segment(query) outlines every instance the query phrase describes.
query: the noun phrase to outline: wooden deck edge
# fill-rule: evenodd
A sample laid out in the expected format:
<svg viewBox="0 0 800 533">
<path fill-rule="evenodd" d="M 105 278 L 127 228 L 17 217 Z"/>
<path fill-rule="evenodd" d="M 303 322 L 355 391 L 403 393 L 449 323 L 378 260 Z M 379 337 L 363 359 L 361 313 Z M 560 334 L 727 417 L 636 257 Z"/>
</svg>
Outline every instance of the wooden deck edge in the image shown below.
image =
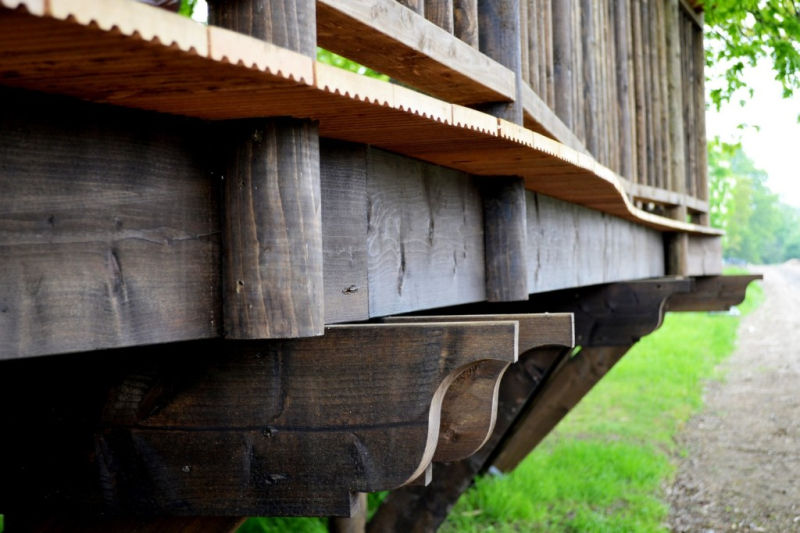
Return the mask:
<svg viewBox="0 0 800 533">
<path fill-rule="evenodd" d="M 526 188 L 665 231 L 719 236 L 720 230 L 654 215 L 633 206 L 619 176 L 587 154 L 520 126 L 386 82 L 314 62 L 297 54 L 252 38 L 206 27 L 183 17 L 133 1 L 103 0 L 96 3 L 77 0 L 51 0 L 47 18 L 65 21 L 75 32 L 90 31 L 86 41 L 93 43 L 99 27 L 105 36 L 125 36 L 125 56 L 130 57 L 129 40 L 144 42 L 148 50 L 154 49 L 196 78 L 214 72 L 221 79 L 228 79 L 232 70 L 249 78 L 243 90 L 230 89 L 222 98 L 216 88 L 201 87 L 170 72 L 171 94 L 155 101 L 149 91 L 136 91 L 141 79 L 124 70 L 115 70 L 102 63 L 89 65 L 114 85 L 108 96 L 87 95 L 90 101 L 204 118 L 243 118 L 248 113 L 282 114 L 319 119 L 323 127 L 328 120 L 334 125 L 324 131 L 331 137 L 373 145 L 416 158 L 479 175 L 518 175 L 526 180 Z M 62 80 L 55 72 L 47 78 L 52 49 L 34 50 L 39 56 L 25 58 L 26 63 L 11 65 L 19 71 L 9 84 L 23 88 L 59 92 L 79 97 L 84 78 Z M 2 6 L 24 7 L 35 13 L 41 4 L 34 0 L 2 0 Z M 82 56 L 84 49 L 59 41 L 57 52 Z M 480 160 L 464 161 L 474 152 L 473 143 L 483 152 Z M 158 88 L 160 72 L 145 80 Z M 47 85 L 57 78 L 57 90 Z M 31 79 L 26 78 L 24 68 L 30 69 Z M 191 104 L 193 90 L 198 103 Z M 231 116 L 224 114 L 229 104 Z M 127 69 L 142 68 L 134 64 Z"/>
</svg>

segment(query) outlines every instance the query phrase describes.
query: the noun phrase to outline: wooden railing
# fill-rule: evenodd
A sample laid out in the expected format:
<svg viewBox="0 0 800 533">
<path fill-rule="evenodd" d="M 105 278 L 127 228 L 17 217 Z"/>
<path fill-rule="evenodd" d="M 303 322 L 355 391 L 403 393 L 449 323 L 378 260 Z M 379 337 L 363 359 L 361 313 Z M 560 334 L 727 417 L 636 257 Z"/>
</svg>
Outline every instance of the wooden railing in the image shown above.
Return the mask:
<svg viewBox="0 0 800 533">
<path fill-rule="evenodd" d="M 477 106 L 493 101 L 515 101 L 524 112 L 524 125 L 589 155 L 621 176 L 627 193 L 640 207 L 680 219 L 690 215 L 695 222 L 707 223 L 707 184 L 704 112 L 702 15 L 682 0 L 520 0 L 503 3 L 503 8 L 479 7 L 476 0 L 384 0 L 376 2 L 333 0 L 318 0 L 319 44 L 383 72 L 411 86 L 448 101 Z M 505 48 L 497 50 L 498 25 L 505 25 Z M 517 45 L 507 39 L 515 35 L 519 45 L 518 60 L 507 50 Z M 413 55 L 424 68 L 414 67 Z M 423 16 L 437 27 L 424 25 Z M 497 13 L 508 8 L 516 13 Z M 345 30 L 358 26 L 359 32 Z"/>
</svg>

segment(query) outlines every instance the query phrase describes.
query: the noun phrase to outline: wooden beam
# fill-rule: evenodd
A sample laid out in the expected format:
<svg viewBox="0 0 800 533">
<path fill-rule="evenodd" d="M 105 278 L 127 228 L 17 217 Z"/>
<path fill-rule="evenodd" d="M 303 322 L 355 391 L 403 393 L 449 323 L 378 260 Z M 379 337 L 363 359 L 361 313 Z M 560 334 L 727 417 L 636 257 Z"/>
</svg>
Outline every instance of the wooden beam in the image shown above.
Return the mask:
<svg viewBox="0 0 800 533">
<path fill-rule="evenodd" d="M 478 3 L 478 20 L 480 52 L 509 69 L 514 74 L 514 92 L 510 103 L 499 103 L 482 107 L 493 115 L 518 124 L 523 124 L 523 111 L 520 97 L 522 84 L 521 69 L 520 16 L 519 0 L 485 0 Z"/>
<path fill-rule="evenodd" d="M 696 277 L 691 291 L 687 293 L 675 294 L 667 301 L 666 310 L 675 312 L 686 311 L 725 311 L 743 301 L 745 297 L 747 287 L 751 282 L 763 279 L 763 274 L 749 274 L 747 275 L 731 275 L 700 277 Z"/>
<path fill-rule="evenodd" d="M 478 451 L 490 439 L 496 420 L 500 382 L 509 365 L 515 361 L 492 360 L 479 363 L 459 375 L 448 390 L 443 403 L 440 430 L 434 461 L 449 462 L 465 459 Z M 558 345 L 570 347 L 574 344 L 572 318 L 571 314 L 510 314 L 506 315 L 447 315 L 388 317 L 383 320 L 388 323 L 467 322 L 506 321 L 511 320 L 519 322 L 519 352 L 524 353 L 549 345 Z"/>
<path fill-rule="evenodd" d="M 30 391 L 28 378 L 41 370 L 41 360 L 24 361 L 0 377 L 3 419 L 21 431 L 5 443 L 13 453 L 1 460 L 5 480 L 0 493 L 7 516 L 34 505 L 41 511 L 74 507 L 76 516 L 96 514 L 182 516 L 349 515 L 354 501 L 350 494 L 394 488 L 425 473 L 436 450 L 442 401 L 457 374 L 476 363 L 497 358 L 507 361 L 516 357 L 518 324 L 514 321 L 491 322 L 329 326 L 324 337 L 279 341 L 217 341 L 134 350 L 128 356 L 85 373 L 90 385 L 74 396 L 84 402 L 76 404 L 69 396 L 54 400 L 84 377 L 44 391 Z M 52 447 L 45 434 L 64 425 L 70 429 L 64 433 L 60 446 L 43 460 L 39 451 Z M 76 357 L 71 361 L 74 372 L 104 359 L 93 354 L 86 362 Z"/>
<path fill-rule="evenodd" d="M 428 93 L 448 101 L 464 104 L 514 100 L 515 94 L 513 72 L 496 61 L 480 53 L 477 49 L 394 0 L 317 0 L 317 32 L 320 46 L 333 51 Z"/>
</svg>

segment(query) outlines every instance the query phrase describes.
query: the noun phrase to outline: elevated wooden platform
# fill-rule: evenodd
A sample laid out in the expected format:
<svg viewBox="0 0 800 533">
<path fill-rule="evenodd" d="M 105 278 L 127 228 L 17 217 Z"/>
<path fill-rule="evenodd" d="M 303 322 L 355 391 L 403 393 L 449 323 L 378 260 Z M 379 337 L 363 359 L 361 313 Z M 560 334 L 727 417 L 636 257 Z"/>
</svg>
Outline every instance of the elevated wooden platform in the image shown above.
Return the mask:
<svg viewBox="0 0 800 533">
<path fill-rule="evenodd" d="M 651 214 L 632 205 L 618 176 L 589 157 L 535 132 L 475 110 L 432 98 L 408 89 L 315 63 L 311 59 L 259 40 L 214 27 L 206 27 L 179 16 L 128 0 L 85 2 L 78 0 L 54 0 L 46 4 L 4 0 L 0 28 L 0 45 L 5 50 L 0 67 L 0 84 L 67 95 L 98 102 L 214 120 L 287 115 L 317 119 L 323 136 L 370 144 L 412 157 L 483 176 L 513 175 L 522 177 L 528 189 L 618 216 L 659 230 L 718 236 L 719 230 Z"/>
</svg>

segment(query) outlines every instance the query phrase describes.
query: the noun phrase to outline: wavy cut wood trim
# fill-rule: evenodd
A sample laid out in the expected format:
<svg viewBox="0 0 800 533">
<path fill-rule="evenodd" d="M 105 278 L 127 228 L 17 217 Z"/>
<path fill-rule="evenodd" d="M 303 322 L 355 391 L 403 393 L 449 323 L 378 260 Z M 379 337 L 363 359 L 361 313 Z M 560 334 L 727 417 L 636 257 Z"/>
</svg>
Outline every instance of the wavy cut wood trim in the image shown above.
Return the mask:
<svg viewBox="0 0 800 533">
<path fill-rule="evenodd" d="M 320 120 L 320 135 L 372 145 L 481 176 L 515 175 L 523 178 L 528 189 L 627 219 L 659 230 L 712 235 L 721 234 L 719 230 L 654 215 L 632 205 L 619 176 L 590 157 L 542 135 L 484 113 L 429 97 L 405 88 L 313 62 L 308 58 L 245 36 L 235 36 L 218 28 L 208 28 L 174 14 L 129 0 L 50 0 L 44 16 L 39 16 L 41 4 L 24 2 L 17 0 L 0 0 L 0 6 L 14 9 L 0 12 L 0 48 L 7 51 L 0 65 L 0 84 L 77 97 L 95 102 L 210 119 L 222 119 L 287 115 Z"/>
<path fill-rule="evenodd" d="M 480 450 L 490 437 L 494 429 L 497 416 L 498 399 L 500 383 L 510 364 L 517 361 L 502 360 L 498 354 L 498 359 L 481 361 L 458 375 L 449 388 L 443 402 L 440 429 L 434 462 L 450 462 L 465 459 Z M 545 346 L 574 346 L 573 316 L 569 312 L 548 314 L 448 315 L 388 317 L 382 320 L 387 323 L 473 322 L 515 321 L 519 322 L 519 350 L 520 354 Z"/>
</svg>

